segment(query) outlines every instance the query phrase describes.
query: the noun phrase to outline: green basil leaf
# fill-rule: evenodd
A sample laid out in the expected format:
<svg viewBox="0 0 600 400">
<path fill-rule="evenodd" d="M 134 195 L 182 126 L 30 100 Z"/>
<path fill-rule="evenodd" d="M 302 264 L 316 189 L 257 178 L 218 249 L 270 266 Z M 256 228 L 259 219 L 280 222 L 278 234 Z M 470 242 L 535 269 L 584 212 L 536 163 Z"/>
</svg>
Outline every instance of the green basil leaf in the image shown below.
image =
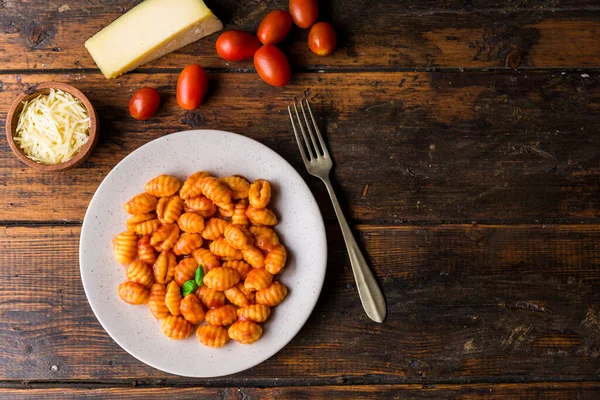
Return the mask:
<svg viewBox="0 0 600 400">
<path fill-rule="evenodd" d="M 202 264 L 199 264 L 201 265 L 197 268 L 195 276 L 195 282 L 199 288 L 200 287 L 203 285 L 204 269 Z"/>
<path fill-rule="evenodd" d="M 182 294 L 184 297 L 191 293 L 195 292 L 195 291 L 198 287 L 198 286 L 194 280 L 189 280 L 185 282 L 182 287 Z"/>
</svg>

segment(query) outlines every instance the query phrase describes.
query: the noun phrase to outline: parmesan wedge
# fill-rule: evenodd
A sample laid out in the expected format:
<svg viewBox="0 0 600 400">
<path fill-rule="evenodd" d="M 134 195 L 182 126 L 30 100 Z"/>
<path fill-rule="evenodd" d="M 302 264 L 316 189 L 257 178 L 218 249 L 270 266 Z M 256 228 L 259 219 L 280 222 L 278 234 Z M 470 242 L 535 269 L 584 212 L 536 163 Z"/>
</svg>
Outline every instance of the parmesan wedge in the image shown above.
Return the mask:
<svg viewBox="0 0 600 400">
<path fill-rule="evenodd" d="M 145 0 L 86 41 L 85 46 L 106 78 L 114 78 L 197 40 L 222 29 L 222 23 L 201 0 Z"/>
</svg>

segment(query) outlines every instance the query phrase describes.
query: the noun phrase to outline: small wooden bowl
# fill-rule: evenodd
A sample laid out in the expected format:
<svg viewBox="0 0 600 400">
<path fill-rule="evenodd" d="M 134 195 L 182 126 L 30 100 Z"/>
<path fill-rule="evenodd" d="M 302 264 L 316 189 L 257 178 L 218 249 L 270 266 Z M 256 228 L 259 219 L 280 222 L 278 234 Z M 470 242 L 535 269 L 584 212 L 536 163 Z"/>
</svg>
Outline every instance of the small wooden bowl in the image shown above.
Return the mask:
<svg viewBox="0 0 600 400">
<path fill-rule="evenodd" d="M 57 82 L 46 82 L 38 85 L 31 90 L 18 96 L 13 102 L 7 115 L 6 124 L 6 136 L 9 144 L 13 152 L 22 162 L 35 169 L 46 171 L 61 171 L 70 169 L 78 166 L 84 162 L 90 155 L 98 140 L 98 119 L 95 111 L 91 103 L 85 95 L 77 89 L 65 83 Z M 24 106 L 23 102 L 31 100 L 40 95 L 46 95 L 50 93 L 50 89 L 60 90 L 69 93 L 81 101 L 87 110 L 90 118 L 90 128 L 87 142 L 73 158 L 63 163 L 57 164 L 44 164 L 33 161 L 25 155 L 19 146 L 14 140 L 19 118 Z"/>
</svg>

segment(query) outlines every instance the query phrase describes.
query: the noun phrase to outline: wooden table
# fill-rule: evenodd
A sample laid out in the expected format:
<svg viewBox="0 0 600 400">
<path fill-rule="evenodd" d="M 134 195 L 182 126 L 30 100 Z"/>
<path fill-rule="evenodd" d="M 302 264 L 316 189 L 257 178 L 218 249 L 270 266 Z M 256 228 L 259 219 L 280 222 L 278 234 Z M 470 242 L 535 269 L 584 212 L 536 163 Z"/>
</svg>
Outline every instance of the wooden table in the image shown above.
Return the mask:
<svg viewBox="0 0 600 400">
<path fill-rule="evenodd" d="M 105 80 L 82 45 L 86 39 L 139 1 L 0 0 L 0 125 L 17 94 L 42 81 L 67 81 L 87 94 L 100 113 L 101 139 L 91 158 L 81 168 L 62 174 L 44 174 L 25 167 L 13 156 L 5 140 L 0 141 L 0 398 L 60 399 L 73 397 L 184 398 L 435 398 L 500 397 L 599 398 L 600 388 L 600 6 L 592 0 L 521 0 L 321 1 L 321 15 L 338 29 L 340 44 L 333 57 L 319 58 L 306 49 L 307 33 L 296 30 L 285 47 L 296 70 L 291 84 L 284 89 L 270 87 L 258 79 L 250 62 L 229 64 L 215 56 L 215 34 L 117 79 Z M 146 366 L 123 351 L 103 330 L 87 303 L 80 280 L 77 254 L 80 228 L 88 202 L 102 179 L 122 158 L 143 144 L 172 132 L 193 128 L 215 128 L 242 133 L 276 150 L 302 174 L 313 191 L 325 216 L 330 254 L 324 291 L 309 321 L 293 341 L 271 359 L 243 373 L 216 379 L 189 379 L 170 375 Z M 371 323 L 362 310 L 341 235 L 323 185 L 305 172 L 290 127 L 285 106 L 307 89 L 335 159 L 335 183 L 346 212 L 386 295 L 389 314 L 384 324 Z M 286 0 L 206 1 L 228 26 L 253 31 L 268 10 L 287 7 Z M 210 74 L 211 91 L 207 103 L 188 113 L 178 107 L 173 96 L 178 73 L 188 63 L 201 63 Z M 158 116 L 146 122 L 133 121 L 126 110 L 130 95 L 143 85 L 156 87 L 164 96 Z"/>
</svg>

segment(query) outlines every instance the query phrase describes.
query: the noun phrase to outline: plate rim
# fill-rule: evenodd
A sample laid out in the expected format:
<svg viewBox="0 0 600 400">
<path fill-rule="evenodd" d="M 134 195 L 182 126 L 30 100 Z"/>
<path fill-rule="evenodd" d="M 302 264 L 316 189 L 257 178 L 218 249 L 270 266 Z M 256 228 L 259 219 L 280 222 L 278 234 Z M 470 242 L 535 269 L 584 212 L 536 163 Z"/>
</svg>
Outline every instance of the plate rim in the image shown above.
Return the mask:
<svg viewBox="0 0 600 400">
<path fill-rule="evenodd" d="M 116 344 L 128 354 L 144 364 L 163 372 L 177 376 L 197 378 L 211 378 L 227 376 L 249 370 L 266 361 L 282 350 L 298 335 L 312 315 L 321 295 L 325 280 L 327 267 L 328 251 L 327 233 L 322 213 L 314 195 L 301 175 L 291 164 L 275 151 L 259 141 L 237 133 L 215 129 L 193 129 L 169 133 L 145 143 L 129 153 L 114 166 L 97 187 L 87 207 L 81 227 L 79 238 L 79 248 L 78 252 L 79 272 L 87 303 L 91 308 L 95 318 L 99 322 L 103 329 Z M 294 334 L 280 346 L 267 353 L 265 357 L 260 357 L 260 361 L 252 362 L 249 366 L 224 374 L 185 374 L 174 372 L 159 366 L 134 354 L 113 335 L 99 316 L 99 312 L 90 300 L 84 277 L 83 256 L 83 237 L 86 230 L 86 221 L 89 221 L 88 216 L 98 193 L 101 189 L 124 161 L 132 157 L 143 148 L 157 141 L 166 141 L 174 135 L 195 133 L 209 133 L 227 135 L 234 137 L 238 140 L 251 142 L 261 147 L 271 156 L 290 166 L 291 170 L 298 176 L 314 203 L 319 223 L 319 232 L 323 240 L 323 268 L 316 271 L 322 271 L 317 282 L 315 295 L 309 299 L 308 303 L 310 310 Z"/>
</svg>

